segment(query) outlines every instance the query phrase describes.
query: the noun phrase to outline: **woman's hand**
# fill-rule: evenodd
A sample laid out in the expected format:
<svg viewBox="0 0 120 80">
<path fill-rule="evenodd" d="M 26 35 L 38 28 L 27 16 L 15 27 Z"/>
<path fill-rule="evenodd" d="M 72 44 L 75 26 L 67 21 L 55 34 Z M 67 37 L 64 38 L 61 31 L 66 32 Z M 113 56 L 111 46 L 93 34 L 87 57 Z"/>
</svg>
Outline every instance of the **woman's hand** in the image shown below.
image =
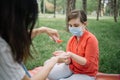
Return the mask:
<svg viewBox="0 0 120 80">
<path fill-rule="evenodd" d="M 56 51 L 52 53 L 54 54 L 53 55 L 57 57 L 61 60 L 63 58 L 64 58 L 61 62 L 63 62 L 67 64 L 70 64 L 71 60 L 70 57 L 71 57 L 70 53 L 67 53 L 63 51 Z M 57 61 L 59 62 L 61 61 Z"/>
<path fill-rule="evenodd" d="M 54 41 L 56 37 L 57 38 L 59 39 L 59 35 L 57 30 L 56 29 L 48 28 L 49 27 L 44 27 L 45 29 L 45 33 L 49 35 Z"/>
<path fill-rule="evenodd" d="M 61 40 L 60 40 L 58 32 L 56 29 L 48 28 L 46 28 L 46 32 L 50 37 L 51 39 L 52 37 L 52 41 L 53 40 L 57 43 L 61 43 L 63 41 Z"/>
</svg>

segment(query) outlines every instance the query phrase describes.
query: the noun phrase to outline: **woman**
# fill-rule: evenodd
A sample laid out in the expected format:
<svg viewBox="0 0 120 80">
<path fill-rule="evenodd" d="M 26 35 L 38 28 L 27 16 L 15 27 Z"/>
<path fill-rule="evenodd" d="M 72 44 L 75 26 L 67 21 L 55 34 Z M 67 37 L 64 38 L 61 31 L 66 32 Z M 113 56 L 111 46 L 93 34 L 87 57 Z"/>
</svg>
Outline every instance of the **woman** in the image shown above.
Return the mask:
<svg viewBox="0 0 120 80">
<path fill-rule="evenodd" d="M 29 58 L 27 57 L 31 57 L 30 51 L 30 46 L 32 43 L 31 36 L 32 38 L 35 36 L 41 33 L 46 33 L 50 36 L 52 37 L 54 34 L 54 32 L 56 37 L 59 36 L 55 33 L 58 33 L 52 29 L 44 27 L 36 29 L 33 30 L 34 25 L 36 21 L 38 13 L 38 9 L 37 2 L 36 0 L 1 0 L 0 5 L 0 80 L 45 80 L 48 74 L 54 65 L 55 64 L 58 62 L 64 62 L 65 59 L 62 56 L 56 57 L 51 58 L 49 63 L 48 63 L 43 67 L 42 71 L 37 74 L 31 78 L 30 78 L 26 75 L 24 70 L 23 69 L 20 64 L 27 59 Z"/>
<path fill-rule="evenodd" d="M 48 77 L 51 80 L 95 80 L 96 75 L 98 71 L 98 59 L 99 53 L 98 42 L 95 36 L 90 32 L 86 29 L 87 23 L 87 17 L 84 11 L 80 10 L 73 10 L 68 16 L 69 30 L 73 35 L 69 40 L 67 45 L 66 52 L 62 51 L 58 51 L 54 52 L 54 56 L 63 55 L 69 58 L 64 62 L 66 63 L 56 64 L 54 67 L 51 71 Z"/>
</svg>

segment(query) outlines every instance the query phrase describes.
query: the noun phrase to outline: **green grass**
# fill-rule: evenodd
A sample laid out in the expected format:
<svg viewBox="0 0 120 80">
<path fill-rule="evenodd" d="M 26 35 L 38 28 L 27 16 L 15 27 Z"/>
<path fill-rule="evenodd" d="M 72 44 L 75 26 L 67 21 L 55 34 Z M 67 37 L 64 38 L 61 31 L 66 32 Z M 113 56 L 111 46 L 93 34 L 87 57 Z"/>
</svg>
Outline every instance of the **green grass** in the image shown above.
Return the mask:
<svg viewBox="0 0 120 80">
<path fill-rule="evenodd" d="M 118 23 L 115 23 L 113 19 L 111 18 L 106 19 L 102 19 L 99 21 L 94 20 L 96 19 L 89 18 L 88 21 L 88 27 L 89 31 L 93 33 L 97 38 L 99 42 L 99 48 L 100 52 L 99 57 L 100 62 L 99 63 L 99 71 L 109 73 L 120 73 L 120 40 L 120 19 Z M 43 65 L 44 61 L 50 58 L 52 55 L 51 53 L 55 51 L 56 50 L 65 50 L 66 46 L 68 40 L 71 35 L 71 34 L 66 31 L 65 23 L 65 19 L 63 18 L 40 18 L 39 23 L 36 25 L 42 26 L 46 26 L 57 29 L 59 32 L 60 36 L 63 41 L 61 44 L 58 44 L 54 42 L 45 34 L 40 35 L 33 39 L 33 43 L 35 48 L 38 54 L 34 53 L 33 54 L 34 59 L 32 60 L 29 59 L 26 64 L 26 65 L 28 69 L 32 69 L 36 67 L 36 66 L 40 66 Z"/>
<path fill-rule="evenodd" d="M 113 20 L 100 20 L 99 22 L 94 20 L 89 20 L 89 30 L 95 34 L 99 42 L 99 46 L 100 54 L 99 53 L 100 59 L 99 57 L 100 63 L 100 67 L 99 65 L 100 71 L 108 73 L 120 73 L 120 61 L 119 63 L 120 59 L 120 41 L 119 43 L 120 39 L 120 25 L 119 27 L 120 22 L 118 23 L 113 22 Z"/>
</svg>

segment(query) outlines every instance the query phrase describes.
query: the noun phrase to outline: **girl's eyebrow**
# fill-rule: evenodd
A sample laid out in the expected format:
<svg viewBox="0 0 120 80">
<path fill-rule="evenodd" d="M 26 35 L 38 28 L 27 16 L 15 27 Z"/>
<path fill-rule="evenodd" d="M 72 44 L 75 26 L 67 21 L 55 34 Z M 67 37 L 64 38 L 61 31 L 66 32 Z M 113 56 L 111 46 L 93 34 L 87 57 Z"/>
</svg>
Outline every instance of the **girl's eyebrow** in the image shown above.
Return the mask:
<svg viewBox="0 0 120 80">
<path fill-rule="evenodd" d="M 76 23 L 74 24 L 68 24 L 69 26 L 73 26 L 78 27 L 80 25 Z"/>
</svg>

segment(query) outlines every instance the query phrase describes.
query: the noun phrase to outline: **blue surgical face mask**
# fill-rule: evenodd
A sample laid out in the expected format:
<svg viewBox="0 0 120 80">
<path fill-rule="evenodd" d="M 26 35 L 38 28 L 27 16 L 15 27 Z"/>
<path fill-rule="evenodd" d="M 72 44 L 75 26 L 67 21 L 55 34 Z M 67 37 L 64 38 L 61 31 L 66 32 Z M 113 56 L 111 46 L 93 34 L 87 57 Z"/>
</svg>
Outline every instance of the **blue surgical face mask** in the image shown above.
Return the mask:
<svg viewBox="0 0 120 80">
<path fill-rule="evenodd" d="M 81 27 L 69 27 L 69 31 L 75 36 L 79 37 L 83 35 L 83 28 Z"/>
</svg>

